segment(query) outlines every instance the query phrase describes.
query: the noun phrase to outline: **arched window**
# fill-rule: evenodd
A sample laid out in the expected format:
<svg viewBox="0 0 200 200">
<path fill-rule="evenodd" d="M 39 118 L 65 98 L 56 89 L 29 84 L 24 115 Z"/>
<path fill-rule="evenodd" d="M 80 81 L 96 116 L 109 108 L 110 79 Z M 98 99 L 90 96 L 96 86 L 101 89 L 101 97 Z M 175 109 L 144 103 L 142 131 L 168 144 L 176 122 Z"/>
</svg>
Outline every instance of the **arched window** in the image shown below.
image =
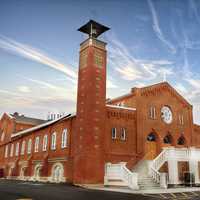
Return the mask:
<svg viewBox="0 0 200 200">
<path fill-rule="evenodd" d="M 19 155 L 19 142 L 16 143 L 15 156 L 17 156 Z"/>
<path fill-rule="evenodd" d="M 150 133 L 147 137 L 147 141 L 156 141 L 156 135 L 154 133 Z"/>
<path fill-rule="evenodd" d="M 180 145 L 184 145 L 185 144 L 185 140 L 184 136 L 180 136 L 177 141 L 177 144 Z"/>
<path fill-rule="evenodd" d="M 51 149 L 54 150 L 56 149 L 56 132 L 54 132 L 51 137 Z"/>
<path fill-rule="evenodd" d="M 43 138 L 43 151 L 46 151 L 47 149 L 48 139 L 48 135 L 45 135 Z"/>
<path fill-rule="evenodd" d="M 30 139 L 28 140 L 28 144 L 27 153 L 30 154 L 31 153 L 32 145 L 32 140 Z"/>
<path fill-rule="evenodd" d="M 64 129 L 62 134 L 61 147 L 62 148 L 66 148 L 67 146 L 67 129 Z"/>
<path fill-rule="evenodd" d="M 34 179 L 38 181 L 40 180 L 41 172 L 42 166 L 39 164 L 37 164 L 34 169 Z"/>
<path fill-rule="evenodd" d="M 13 156 L 14 148 L 14 144 L 11 144 L 10 155 L 11 158 Z"/>
<path fill-rule="evenodd" d="M 39 150 L 39 137 L 38 135 L 35 139 L 35 152 L 38 152 Z"/>
<path fill-rule="evenodd" d="M 21 151 L 21 155 L 24 155 L 25 149 L 25 141 L 22 142 Z"/>
<path fill-rule="evenodd" d="M 52 181 L 54 182 L 58 182 L 56 183 L 62 182 L 62 181 L 64 174 L 64 168 L 62 164 L 61 163 L 57 163 L 53 165 L 52 169 L 52 173 L 51 177 L 52 175 Z"/>
<path fill-rule="evenodd" d="M 165 136 L 163 140 L 164 143 L 167 144 L 171 144 L 172 142 L 172 136 L 169 134 Z"/>
</svg>

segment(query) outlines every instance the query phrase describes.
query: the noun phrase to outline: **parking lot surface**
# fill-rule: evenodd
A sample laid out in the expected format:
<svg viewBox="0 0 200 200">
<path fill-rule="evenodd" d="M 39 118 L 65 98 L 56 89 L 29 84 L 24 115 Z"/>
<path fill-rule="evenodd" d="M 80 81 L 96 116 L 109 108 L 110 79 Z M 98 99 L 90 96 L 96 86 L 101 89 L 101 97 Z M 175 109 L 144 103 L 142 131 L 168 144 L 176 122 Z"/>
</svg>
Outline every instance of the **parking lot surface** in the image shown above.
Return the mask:
<svg viewBox="0 0 200 200">
<path fill-rule="evenodd" d="M 162 200 L 166 199 L 173 200 L 200 200 L 200 191 L 190 192 L 173 193 L 157 194 L 132 194 L 108 191 L 87 189 L 67 184 L 50 184 L 46 183 L 28 182 L 9 180 L 0 180 L 0 200 L 58 200 L 157 200 Z"/>
</svg>

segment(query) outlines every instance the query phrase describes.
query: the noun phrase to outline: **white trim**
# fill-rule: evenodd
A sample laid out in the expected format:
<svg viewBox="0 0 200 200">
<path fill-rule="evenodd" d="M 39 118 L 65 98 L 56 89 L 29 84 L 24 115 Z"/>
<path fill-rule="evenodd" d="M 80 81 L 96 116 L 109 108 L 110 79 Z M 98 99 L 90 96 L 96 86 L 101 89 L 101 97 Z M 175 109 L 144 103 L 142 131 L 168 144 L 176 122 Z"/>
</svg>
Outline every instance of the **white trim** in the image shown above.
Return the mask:
<svg viewBox="0 0 200 200">
<path fill-rule="evenodd" d="M 65 182 L 65 179 L 63 178 L 64 176 L 64 167 L 62 163 L 58 162 L 54 164 L 53 165 L 51 171 L 51 175 L 50 179 L 51 177 L 51 182 L 59 183 L 61 182 Z M 56 170 L 56 168 L 59 168 L 59 174 Z"/>
<path fill-rule="evenodd" d="M 67 147 L 68 139 L 68 132 L 67 128 L 65 128 L 62 133 L 61 140 L 61 147 L 62 149 Z"/>
<path fill-rule="evenodd" d="M 14 153 L 14 143 L 12 143 L 10 149 L 10 157 L 13 157 Z"/>
<path fill-rule="evenodd" d="M 70 115 L 69 114 L 65 115 L 62 117 L 58 119 L 50 121 L 47 122 L 31 128 L 15 133 L 12 134 L 11 137 L 12 138 L 16 137 L 20 135 L 26 134 L 27 133 L 32 132 L 45 127 L 50 125 L 65 118 L 68 118 L 66 119 L 73 117 L 77 115 L 74 113 Z"/>
<path fill-rule="evenodd" d="M 57 140 L 56 142 L 57 138 L 57 134 L 55 131 L 53 134 L 52 132 L 51 139 L 51 150 L 56 150 L 56 146 Z"/>
<path fill-rule="evenodd" d="M 27 141 L 23 140 L 21 146 L 21 148 L 20 155 L 24 155 L 25 154 L 26 142 Z"/>
<path fill-rule="evenodd" d="M 39 152 L 40 141 L 40 137 L 38 135 L 35 139 L 34 148 L 34 152 Z"/>
<path fill-rule="evenodd" d="M 32 139 L 30 137 L 27 144 L 27 154 L 31 154 L 32 148 Z"/>
<path fill-rule="evenodd" d="M 5 113 L 9 118 L 14 119 L 14 117 L 12 117 L 9 113 Z"/>
<path fill-rule="evenodd" d="M 44 135 L 43 140 L 43 145 L 42 143 L 43 147 L 42 145 L 42 151 L 46 151 L 47 150 L 48 140 L 48 135 L 46 135 L 48 134 Z"/>
<path fill-rule="evenodd" d="M 132 108 L 123 106 L 112 105 L 106 104 L 107 107 L 116 108 L 120 109 L 131 110 L 136 111 L 136 108 Z"/>
<path fill-rule="evenodd" d="M 20 145 L 18 141 L 15 146 L 15 156 L 19 156 L 19 147 Z"/>
</svg>

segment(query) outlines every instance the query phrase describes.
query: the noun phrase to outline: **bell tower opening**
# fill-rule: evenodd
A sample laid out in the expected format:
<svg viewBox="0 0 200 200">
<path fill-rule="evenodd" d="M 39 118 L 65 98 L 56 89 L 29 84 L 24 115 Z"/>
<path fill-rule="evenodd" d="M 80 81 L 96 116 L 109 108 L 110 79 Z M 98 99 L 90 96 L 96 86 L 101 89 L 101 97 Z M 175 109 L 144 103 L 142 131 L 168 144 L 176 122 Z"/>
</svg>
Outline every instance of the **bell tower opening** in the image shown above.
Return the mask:
<svg viewBox="0 0 200 200">
<path fill-rule="evenodd" d="M 90 21 L 78 29 L 78 31 L 88 34 L 88 38 L 80 44 L 80 49 L 78 82 L 77 101 L 76 128 L 75 138 L 76 144 L 74 148 L 75 149 L 74 166 L 74 183 L 102 183 L 104 176 L 104 168 L 103 141 L 105 125 L 105 113 L 106 91 L 106 43 L 96 38 L 106 31 L 110 29 L 109 28 L 94 21 L 90 19 Z"/>
</svg>

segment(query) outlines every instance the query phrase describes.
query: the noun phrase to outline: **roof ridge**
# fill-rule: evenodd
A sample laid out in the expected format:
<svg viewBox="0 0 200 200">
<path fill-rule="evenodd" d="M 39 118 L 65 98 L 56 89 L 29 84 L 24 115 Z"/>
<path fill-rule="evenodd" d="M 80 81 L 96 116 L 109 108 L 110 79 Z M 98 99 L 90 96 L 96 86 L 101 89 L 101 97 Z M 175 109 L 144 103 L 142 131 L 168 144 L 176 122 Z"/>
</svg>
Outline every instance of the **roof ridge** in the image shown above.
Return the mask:
<svg viewBox="0 0 200 200">
<path fill-rule="evenodd" d="M 32 132 L 45 127 L 55 123 L 58 121 L 59 121 L 65 118 L 68 118 L 76 116 L 76 114 L 74 113 L 70 114 L 67 114 L 62 116 L 61 118 L 50 121 L 48 121 L 42 124 L 40 124 L 36 126 L 26 129 L 22 131 L 17 132 L 12 134 L 11 137 L 12 138 L 22 135 L 26 134 L 27 133 Z"/>
</svg>

